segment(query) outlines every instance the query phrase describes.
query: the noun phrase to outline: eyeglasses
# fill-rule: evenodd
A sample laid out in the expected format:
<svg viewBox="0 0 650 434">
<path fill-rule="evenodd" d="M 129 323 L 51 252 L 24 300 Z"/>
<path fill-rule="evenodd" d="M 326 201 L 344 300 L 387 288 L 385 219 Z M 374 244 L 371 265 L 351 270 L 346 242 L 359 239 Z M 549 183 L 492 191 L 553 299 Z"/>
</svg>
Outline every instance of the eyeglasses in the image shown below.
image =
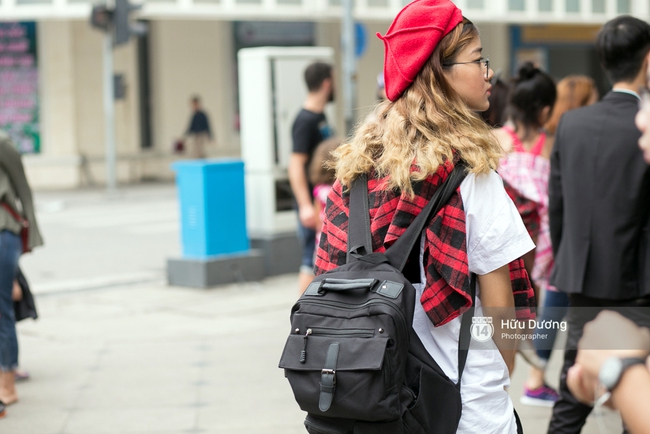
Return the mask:
<svg viewBox="0 0 650 434">
<path fill-rule="evenodd" d="M 471 64 L 475 63 L 480 65 L 482 64 L 485 68 L 485 78 L 489 80 L 489 58 L 490 57 L 486 58 L 481 57 L 481 58 L 473 61 L 463 62 L 443 63 L 442 67 L 446 67 L 454 65 L 465 64 Z"/>
</svg>

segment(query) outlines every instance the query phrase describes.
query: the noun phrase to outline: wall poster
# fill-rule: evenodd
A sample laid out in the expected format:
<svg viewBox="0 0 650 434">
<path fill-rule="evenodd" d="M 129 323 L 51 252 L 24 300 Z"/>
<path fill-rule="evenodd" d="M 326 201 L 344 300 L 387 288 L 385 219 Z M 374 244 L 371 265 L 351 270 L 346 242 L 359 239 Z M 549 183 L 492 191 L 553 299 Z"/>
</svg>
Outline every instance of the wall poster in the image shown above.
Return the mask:
<svg viewBox="0 0 650 434">
<path fill-rule="evenodd" d="M 36 39 L 36 22 L 0 22 L 0 128 L 11 136 L 16 146 L 21 153 L 40 153 L 40 136 L 38 90 L 38 78 Z"/>
</svg>

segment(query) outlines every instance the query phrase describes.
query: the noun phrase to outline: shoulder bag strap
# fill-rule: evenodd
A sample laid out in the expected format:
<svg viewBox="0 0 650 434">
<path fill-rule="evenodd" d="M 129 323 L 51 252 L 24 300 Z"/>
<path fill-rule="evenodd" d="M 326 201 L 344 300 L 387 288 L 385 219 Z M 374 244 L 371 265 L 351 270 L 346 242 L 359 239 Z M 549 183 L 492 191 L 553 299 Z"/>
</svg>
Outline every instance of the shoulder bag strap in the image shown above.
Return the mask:
<svg viewBox="0 0 650 434">
<path fill-rule="evenodd" d="M 28 221 L 19 214 L 15 209 L 5 202 L 0 202 L 0 207 L 4 208 L 22 227 L 28 227 L 29 225 Z"/>
<path fill-rule="evenodd" d="M 464 313 L 462 318 L 458 349 L 458 381 L 457 386 L 460 390 L 462 376 L 466 362 L 470 343 L 472 318 L 474 317 L 476 301 L 476 293 L 477 277 L 475 273 L 470 273 L 470 290 L 472 298 L 472 304 L 469 310 Z"/>
<path fill-rule="evenodd" d="M 364 256 L 373 252 L 370 227 L 369 206 L 369 199 L 366 174 L 363 174 L 354 180 L 351 187 L 349 203 L 348 236 L 347 256 L 346 263 L 349 263 L 354 260 L 359 256 Z"/>
</svg>

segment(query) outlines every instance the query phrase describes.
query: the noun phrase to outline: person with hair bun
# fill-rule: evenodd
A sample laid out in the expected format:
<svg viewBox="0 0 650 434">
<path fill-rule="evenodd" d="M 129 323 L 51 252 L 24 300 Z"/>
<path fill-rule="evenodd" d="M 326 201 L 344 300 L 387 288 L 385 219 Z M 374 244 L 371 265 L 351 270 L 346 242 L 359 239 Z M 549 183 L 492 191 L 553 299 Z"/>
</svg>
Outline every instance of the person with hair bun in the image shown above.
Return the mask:
<svg viewBox="0 0 650 434">
<path fill-rule="evenodd" d="M 458 345 L 462 317 L 473 303 L 470 288 L 470 273 L 478 275 L 475 317 L 492 316 L 496 331 L 480 350 L 475 348 L 478 342 L 472 340 L 460 385 L 462 409 L 456 432 L 463 434 L 488 433 L 513 434 L 523 432 L 506 389 L 510 382 L 509 373 L 514 363 L 514 346 L 504 339 L 499 329 L 504 322 L 534 318 L 534 293 L 521 259 L 534 245 L 496 170 L 502 151 L 489 126 L 477 114 L 489 107 L 492 71 L 484 54 L 477 27 L 449 0 L 416 0 L 403 7 L 384 36 L 378 35 L 385 47 L 384 76 L 387 100 L 375 107 L 376 118 L 358 126 L 352 137 L 335 150 L 336 180 L 330 193 L 315 266 L 317 275 L 346 263 L 350 186 L 354 180 L 364 174 L 368 176 L 369 212 L 373 252 L 383 252 L 402 235 L 457 164 L 464 163 L 470 172 L 447 203 L 427 224 L 404 272 L 416 289 L 413 329 L 442 372 L 454 383 L 458 382 Z M 434 402 L 428 404 L 433 415 L 436 410 Z"/>
<path fill-rule="evenodd" d="M 556 289 L 549 281 L 554 261 L 551 243 L 548 216 L 548 194 L 545 186 L 546 194 L 542 195 L 542 205 L 540 209 L 540 226 L 537 238 L 534 263 L 532 269 L 532 277 L 537 286 L 539 291 L 544 293 L 543 307 L 539 313 L 540 321 L 561 321 L 566 314 L 569 302 L 567 294 Z M 557 393 L 545 384 L 545 369 L 551 356 L 553 346 L 557 335 L 557 328 L 543 332 L 548 334 L 547 339 L 533 342 L 535 346 L 535 350 L 523 351 L 522 355 L 531 361 L 531 365 L 521 402 L 525 404 L 539 406 L 552 406 L 557 398 Z M 548 134 L 554 135 L 560 118 L 567 111 L 595 103 L 598 99 L 598 92 L 593 80 L 589 77 L 581 75 L 570 75 L 559 81 L 557 85 L 557 97 L 549 119 L 544 127 Z M 547 181 L 548 175 L 545 169 L 543 181 Z"/>
<path fill-rule="evenodd" d="M 550 163 L 549 159 L 553 144 L 553 137 L 548 135 L 543 127 L 551 118 L 557 95 L 555 83 L 551 76 L 542 71 L 530 62 L 526 62 L 519 68 L 518 75 L 514 77 L 508 102 L 507 112 L 509 120 L 507 124 L 494 132 L 506 155 L 501 161 L 499 172 L 504 181 L 508 193 L 515 203 L 529 234 L 536 244 L 536 248 L 525 255 L 524 260 L 527 272 L 532 277 L 536 300 L 539 301 L 541 291 L 546 289 L 549 275 L 549 266 L 552 262 L 548 220 L 548 179 L 550 171 Z M 541 381 L 534 381 L 531 377 L 526 384 L 522 403 L 533 405 L 552 406 L 559 394 L 544 382 L 543 370 Z M 522 341 L 519 346 L 525 350 L 520 353 L 535 366 L 542 368 L 541 363 L 536 357 L 530 341 Z"/>
<path fill-rule="evenodd" d="M 500 163 L 499 173 L 504 180 L 508 193 L 516 204 L 527 229 L 533 240 L 537 242 L 542 219 L 547 213 L 548 199 L 548 175 L 550 170 L 549 159 L 553 144 L 553 137 L 549 136 L 543 128 L 546 123 L 551 117 L 557 94 L 554 79 L 527 61 L 519 70 L 518 75 L 514 78 L 508 102 L 507 112 L 509 121 L 503 128 L 493 131 L 506 154 Z M 527 271 L 532 275 L 535 259 L 535 249 L 524 257 Z"/>
<path fill-rule="evenodd" d="M 490 106 L 486 111 L 480 113 L 480 116 L 484 119 L 486 123 L 494 128 L 500 128 L 504 126 L 507 120 L 506 110 L 510 89 L 509 84 L 501 78 L 501 72 L 497 70 L 497 72 L 491 81 L 492 87 L 491 94 L 489 98 Z"/>
</svg>

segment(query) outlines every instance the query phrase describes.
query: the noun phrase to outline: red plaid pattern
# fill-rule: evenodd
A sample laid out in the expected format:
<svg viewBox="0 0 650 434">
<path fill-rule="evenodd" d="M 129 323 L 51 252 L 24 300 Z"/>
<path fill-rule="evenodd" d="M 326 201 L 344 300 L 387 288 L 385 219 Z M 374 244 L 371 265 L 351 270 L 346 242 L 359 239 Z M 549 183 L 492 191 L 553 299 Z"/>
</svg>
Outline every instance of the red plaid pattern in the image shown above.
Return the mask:
<svg viewBox="0 0 650 434">
<path fill-rule="evenodd" d="M 539 234 L 541 218 L 539 212 L 539 203 L 527 198 L 511 185 L 508 182 L 504 181 L 504 187 L 508 195 L 515 205 L 529 234 L 533 240 L 537 239 Z"/>
<path fill-rule="evenodd" d="M 446 205 L 431 220 L 425 231 L 427 240 L 425 256 L 426 284 L 420 302 L 434 326 L 443 325 L 456 318 L 471 307 L 470 283 L 467 257 L 465 213 L 459 189 Z M 437 189 L 446 179 L 453 169 L 453 163 L 449 162 L 424 180 L 413 185 L 415 196 L 411 198 L 394 190 L 386 189 L 386 179 L 376 179 L 371 176 L 368 183 L 370 216 L 373 252 L 383 252 L 398 239 L 426 205 Z M 349 192 L 344 192 L 341 184 L 337 181 L 329 194 L 325 220 L 322 227 L 322 233 L 316 256 L 315 273 L 319 275 L 346 263 L 349 204 Z M 534 318 L 534 294 L 522 260 L 518 259 L 510 263 L 510 274 L 518 319 Z"/>
</svg>

